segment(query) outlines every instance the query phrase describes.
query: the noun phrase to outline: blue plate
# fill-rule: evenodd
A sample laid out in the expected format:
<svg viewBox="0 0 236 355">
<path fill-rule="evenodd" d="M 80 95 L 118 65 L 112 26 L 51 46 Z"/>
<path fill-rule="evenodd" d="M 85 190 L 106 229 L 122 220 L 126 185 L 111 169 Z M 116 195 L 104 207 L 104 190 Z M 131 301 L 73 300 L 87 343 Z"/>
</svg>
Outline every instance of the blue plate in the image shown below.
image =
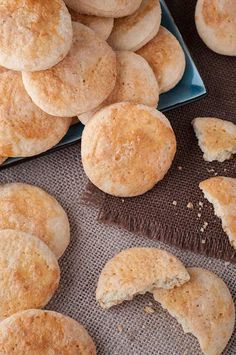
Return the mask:
<svg viewBox="0 0 236 355">
<path fill-rule="evenodd" d="M 177 86 L 168 92 L 160 96 L 158 109 L 163 112 L 188 103 L 204 96 L 207 92 L 203 82 L 190 54 L 178 29 L 164 1 L 161 0 L 162 10 L 162 25 L 175 35 L 181 44 L 186 56 L 186 69 L 183 77 Z M 12 158 L 7 160 L 1 167 L 1 169 L 28 160 L 56 151 L 66 146 L 72 145 L 80 140 L 84 126 L 80 123 L 71 126 L 67 134 L 59 144 L 50 150 L 40 155 L 28 158 Z"/>
</svg>

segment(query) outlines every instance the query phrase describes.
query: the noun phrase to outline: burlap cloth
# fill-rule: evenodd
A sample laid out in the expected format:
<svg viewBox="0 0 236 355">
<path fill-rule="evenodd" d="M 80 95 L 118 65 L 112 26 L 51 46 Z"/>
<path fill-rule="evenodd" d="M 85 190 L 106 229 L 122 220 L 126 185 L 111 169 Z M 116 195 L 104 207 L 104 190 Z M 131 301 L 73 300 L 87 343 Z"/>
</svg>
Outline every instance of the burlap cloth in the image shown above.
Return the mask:
<svg viewBox="0 0 236 355">
<path fill-rule="evenodd" d="M 43 188 L 56 197 L 68 212 L 71 228 L 71 243 L 65 254 L 60 261 L 61 271 L 61 280 L 59 289 L 48 308 L 67 314 L 80 321 L 84 324 L 96 342 L 99 355 L 201 355 L 196 339 L 189 335 L 184 335 L 181 328 L 176 321 L 155 302 L 150 295 L 136 297 L 133 301 L 114 308 L 109 311 L 102 311 L 96 303 L 95 298 L 95 290 L 100 271 L 107 260 L 124 248 L 135 246 L 146 246 L 161 247 L 172 252 L 182 260 L 186 265 L 204 267 L 215 272 L 224 279 L 236 299 L 236 267 L 232 264 L 227 264 L 223 261 L 219 261 L 169 247 L 160 242 L 137 236 L 116 227 L 103 225 L 96 221 L 96 210 L 82 206 L 79 201 L 87 183 L 80 161 L 80 146 L 77 145 L 56 153 L 0 172 L 0 183 L 19 181 L 35 184 Z M 234 335 L 225 354 L 236 355 L 236 339 Z M 143 308 L 153 301 L 154 314 L 146 314 Z M 123 331 L 119 332 L 117 326 L 123 326 Z"/>
<path fill-rule="evenodd" d="M 96 284 L 100 271 L 107 260 L 124 248 L 135 246 L 145 246 L 162 247 L 178 256 L 186 265 L 204 267 L 215 272 L 225 281 L 236 299 L 236 266 L 222 261 L 209 258 L 168 246 L 158 241 L 134 235 L 126 231 L 113 226 L 107 226 L 96 222 L 97 210 L 90 208 L 86 208 L 80 204 L 81 196 L 85 189 L 87 182 L 80 161 L 80 144 L 56 153 L 0 172 L 0 183 L 19 181 L 35 184 L 45 189 L 56 197 L 67 210 L 71 226 L 71 244 L 60 262 L 62 272 L 60 288 L 47 308 L 64 313 L 80 321 L 84 324 L 96 342 L 99 355 L 201 355 L 197 341 L 191 335 L 184 335 L 180 326 L 148 295 L 136 297 L 133 301 L 114 308 L 107 312 L 100 310 L 95 301 L 95 292 Z M 167 115 L 171 118 L 175 129 L 179 126 L 185 129 L 182 135 L 178 135 L 180 153 L 177 158 L 174 166 L 183 165 L 183 171 L 177 173 L 175 168 L 163 183 L 161 189 L 171 185 L 171 178 L 174 173 L 176 186 L 173 190 L 173 200 L 178 200 L 177 206 L 184 205 L 190 200 L 194 202 L 203 199 L 197 191 L 193 197 L 189 192 L 192 184 L 200 178 L 210 176 L 206 170 L 207 165 L 203 164 L 192 133 L 190 124 L 186 132 L 186 120 L 190 121 L 196 114 L 218 114 L 224 117 L 234 117 L 236 111 L 235 104 L 235 61 L 227 58 L 223 59 L 212 54 L 204 48 L 198 40 L 192 25 L 193 11 L 193 2 L 181 0 L 172 0 L 168 2 L 195 58 L 211 91 L 208 99 L 173 112 Z M 146 221 L 150 218 L 155 211 L 159 211 L 161 215 L 157 217 L 160 222 L 167 214 L 163 214 L 164 209 L 173 212 L 171 203 L 166 203 L 163 198 L 153 209 L 153 201 L 157 203 L 158 199 L 153 200 L 158 191 L 156 188 L 153 192 L 133 202 L 140 214 L 140 201 L 144 207 L 149 204 L 150 209 L 146 209 Z M 196 219 L 190 216 L 192 212 L 184 210 L 189 218 L 178 217 L 178 229 L 189 228 L 190 224 L 196 223 Z M 236 339 L 234 334 L 224 354 L 236 355 Z M 154 314 L 145 314 L 144 307 L 153 302 Z M 219 224 L 216 223 L 217 236 L 221 237 Z M 127 203 L 132 213 L 132 202 Z M 232 168 L 232 161 L 225 166 Z M 113 204 L 114 208 L 119 208 L 119 204 Z M 122 208 L 128 208 L 125 201 Z M 158 208 L 165 202 L 163 209 Z M 189 149 L 185 152 L 185 144 Z M 210 222 L 209 215 L 205 215 Z M 217 163 L 214 167 L 218 168 Z"/>
</svg>

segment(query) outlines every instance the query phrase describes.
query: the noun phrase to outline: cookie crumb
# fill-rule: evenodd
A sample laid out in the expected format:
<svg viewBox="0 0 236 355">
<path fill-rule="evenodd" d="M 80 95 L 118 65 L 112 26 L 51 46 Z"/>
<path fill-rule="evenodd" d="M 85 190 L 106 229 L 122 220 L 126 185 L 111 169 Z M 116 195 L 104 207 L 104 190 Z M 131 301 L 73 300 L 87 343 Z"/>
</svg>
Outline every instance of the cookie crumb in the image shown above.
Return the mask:
<svg viewBox="0 0 236 355">
<path fill-rule="evenodd" d="M 149 301 L 148 306 L 153 307 L 153 303 L 151 301 L 150 303 Z"/>
<path fill-rule="evenodd" d="M 228 171 L 226 170 L 228 169 L 224 168 L 224 172 Z"/>
<path fill-rule="evenodd" d="M 202 226 L 200 230 L 203 234 L 204 231 L 204 228 Z"/>
<path fill-rule="evenodd" d="M 200 200 L 199 202 L 199 206 L 202 207 L 203 207 L 203 204 Z"/>
<path fill-rule="evenodd" d="M 119 324 L 117 327 L 118 332 L 121 333 L 122 333 L 124 328 L 123 327 L 123 326 Z"/>
<path fill-rule="evenodd" d="M 203 244 L 207 243 L 206 242 L 205 238 L 204 240 L 203 238 L 201 242 L 203 243 L 201 244 Z"/>
<path fill-rule="evenodd" d="M 199 219 L 201 217 L 201 213 L 199 213 L 197 215 Z"/>
<path fill-rule="evenodd" d="M 206 229 L 208 225 L 208 222 L 204 221 L 203 226 L 204 229 Z"/>
<path fill-rule="evenodd" d="M 182 171 L 183 169 L 183 167 L 182 166 L 178 166 L 178 170 Z"/>
<path fill-rule="evenodd" d="M 225 267 L 228 267 L 230 264 L 230 262 L 226 262 L 224 263 Z"/>
<path fill-rule="evenodd" d="M 213 174 L 216 176 L 219 174 L 216 172 Z"/>
<path fill-rule="evenodd" d="M 150 314 L 156 313 L 155 312 L 155 311 L 152 307 L 148 306 L 144 307 L 144 309 L 145 313 Z"/>
<path fill-rule="evenodd" d="M 174 201 L 172 202 L 175 207 L 177 205 L 177 201 Z"/>
<path fill-rule="evenodd" d="M 212 168 L 213 169 L 208 169 L 207 167 L 207 171 L 210 173 L 216 171 Z"/>
<path fill-rule="evenodd" d="M 188 210 L 189 209 L 193 209 L 194 207 L 192 202 L 189 202 L 187 205 Z"/>
<path fill-rule="evenodd" d="M 188 355 L 188 350 L 185 350 L 183 354 L 184 355 Z"/>
<path fill-rule="evenodd" d="M 126 201 L 123 199 L 121 199 L 121 202 L 124 203 Z"/>
</svg>

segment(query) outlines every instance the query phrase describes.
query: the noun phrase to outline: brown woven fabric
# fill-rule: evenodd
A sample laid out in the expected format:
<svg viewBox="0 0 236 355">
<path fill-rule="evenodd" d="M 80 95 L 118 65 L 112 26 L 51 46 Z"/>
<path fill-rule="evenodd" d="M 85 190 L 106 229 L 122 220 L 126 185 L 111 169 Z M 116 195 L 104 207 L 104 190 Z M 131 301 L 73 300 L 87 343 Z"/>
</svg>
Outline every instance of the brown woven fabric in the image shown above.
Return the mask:
<svg viewBox="0 0 236 355">
<path fill-rule="evenodd" d="M 236 86 L 235 82 L 236 74 L 236 58 L 217 55 L 208 49 L 199 38 L 195 28 L 194 19 L 194 9 L 196 1 L 182 0 L 167 0 L 166 2 L 182 34 L 209 91 L 208 96 L 199 101 L 165 113 L 170 120 L 176 134 L 178 146 L 177 153 L 173 166 L 166 177 L 153 190 L 142 196 L 125 200 L 112 197 L 101 193 L 90 184 L 84 198 L 87 202 L 91 201 L 100 208 L 99 220 L 105 223 L 114 224 L 124 227 L 130 231 L 183 248 L 215 257 L 236 262 L 236 253 L 230 245 L 227 237 L 222 229 L 220 220 L 215 217 L 212 206 L 204 198 L 198 187 L 199 181 L 217 175 L 236 177 L 236 158 L 224 163 L 208 163 L 203 160 L 203 155 L 198 146 L 191 122 L 194 117 L 201 116 L 213 116 L 230 120 L 236 122 Z M 186 208 L 189 202 L 193 203 L 193 209 Z M 208 227 L 201 231 L 206 221 Z M 204 206 L 200 209 L 199 203 L 203 202 Z M 177 206 L 173 205 L 173 201 L 177 201 Z M 197 217 L 200 212 L 201 217 Z"/>
</svg>

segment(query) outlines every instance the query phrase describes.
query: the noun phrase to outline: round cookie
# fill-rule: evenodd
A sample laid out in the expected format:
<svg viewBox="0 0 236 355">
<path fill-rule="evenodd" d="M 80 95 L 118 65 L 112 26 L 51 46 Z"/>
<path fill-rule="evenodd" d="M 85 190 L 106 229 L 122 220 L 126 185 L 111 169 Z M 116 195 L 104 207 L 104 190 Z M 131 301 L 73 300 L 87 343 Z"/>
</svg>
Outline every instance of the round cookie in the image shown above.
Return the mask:
<svg viewBox="0 0 236 355">
<path fill-rule="evenodd" d="M 170 290 L 156 289 L 153 293 L 155 300 L 161 303 L 162 307 L 168 311 L 182 326 L 185 333 L 192 333 L 198 340 L 203 353 L 209 355 L 221 354 L 226 346 L 234 330 L 235 318 L 235 309 L 233 300 L 228 288 L 222 279 L 213 273 L 207 270 L 199 268 L 189 268 L 188 271 L 190 275 L 190 281 L 179 287 Z"/>
<path fill-rule="evenodd" d="M 84 124 L 87 124 L 97 111 L 103 107 L 111 104 L 124 101 L 144 104 L 156 108 L 159 100 L 159 89 L 155 74 L 145 59 L 135 53 L 128 51 L 121 51 L 116 53 L 117 55 L 117 78 L 114 90 L 112 92 L 109 96 L 100 106 L 93 110 L 78 116 L 79 120 Z"/>
<path fill-rule="evenodd" d="M 180 286 L 189 280 L 189 275 L 182 262 L 173 255 L 163 250 L 155 248 L 131 248 L 122 251 L 106 263 L 99 278 L 96 293 L 96 298 L 102 308 L 110 308 L 111 306 L 119 304 L 126 300 L 130 300 L 138 294 L 143 294 L 147 292 L 151 292 L 154 288 L 164 288 L 171 289 Z"/>
<path fill-rule="evenodd" d="M 81 14 L 71 9 L 68 9 L 71 15 L 73 21 L 81 23 L 87 26 L 96 32 L 103 40 L 107 40 L 107 39 L 111 33 L 113 27 L 114 21 L 114 19 L 112 18 L 101 17 L 86 15 Z"/>
<path fill-rule="evenodd" d="M 19 311 L 32 308 L 43 308 L 49 301 L 58 287 L 60 276 L 60 269 L 56 258 L 52 252 L 45 243 L 33 235 L 13 230 L 2 230 L 0 233 L 0 266 L 1 272 L 0 287 L 1 291 L 0 298 L 0 319 L 5 318 Z"/>
<path fill-rule="evenodd" d="M 133 14 L 124 18 L 120 18 L 115 20 L 113 29 L 111 34 L 107 42 L 116 50 L 125 50 L 136 51 L 149 42 L 153 38 L 155 37 L 158 32 L 160 26 L 161 20 L 161 9 L 159 0 L 143 0 L 141 5 L 139 9 Z"/>
<path fill-rule="evenodd" d="M 219 54 L 230 56 L 236 56 L 236 0 L 198 0 L 196 7 L 195 16 L 195 21 L 198 33 L 201 38 L 208 47 L 213 51 Z"/>
<path fill-rule="evenodd" d="M 0 230 L 7 229 L 12 229 L 32 234 L 45 242 L 58 259 L 63 254 L 69 243 L 70 239 L 70 228 L 68 218 L 64 210 L 54 197 L 51 196 L 43 190 L 37 187 L 21 183 L 12 183 L 0 185 Z"/>
<path fill-rule="evenodd" d="M 115 88 L 109 96 L 105 101 L 106 105 L 124 101 L 128 101 L 136 103 L 140 103 L 149 106 L 153 107 L 157 107 L 159 99 L 159 89 L 157 81 L 154 73 L 152 69 L 145 59 L 138 55 L 132 52 L 128 51 L 121 51 L 117 53 L 117 78 Z"/>
<path fill-rule="evenodd" d="M 183 50 L 178 41 L 168 30 L 161 26 L 158 33 L 152 40 L 139 50 L 136 52 L 140 55 L 146 59 L 152 68 L 156 76 L 158 83 L 159 83 L 160 93 L 163 93 L 168 91 L 177 85 L 178 82 L 182 79 L 185 69 L 186 64 L 185 57 Z"/>
<path fill-rule="evenodd" d="M 147 106 L 125 102 L 116 104 L 103 108 L 94 115 L 92 120 L 86 125 L 82 135 L 82 162 L 86 174 L 93 184 L 103 191 L 114 196 L 129 197 L 140 195 L 148 191 L 158 182 L 164 177 L 171 165 L 176 151 L 176 138 L 169 122 L 166 117 L 155 109 Z"/>
<path fill-rule="evenodd" d="M 44 355 L 64 355 L 68 354 L 89 355 L 96 355 L 96 347 L 91 337 L 83 326 L 73 319 L 56 312 L 32 309 L 17 313 L 1 322 L 0 327 L 0 353 L 15 355 L 25 354 Z"/>
<path fill-rule="evenodd" d="M 39 0 L 35 1 L 29 0 L 9 0 L 7 1 L 1 1 L 0 14 L 0 65 L 12 70 L 23 71 L 35 71 L 47 69 L 55 65 L 63 59 L 68 53 L 72 43 L 72 29 L 71 18 L 63 0 Z"/>
<path fill-rule="evenodd" d="M 110 46 L 89 28 L 79 23 L 73 22 L 73 28 L 74 32 L 73 45 L 67 57 L 53 68 L 46 71 L 22 74 L 24 84 L 28 93 L 37 106 L 49 114 L 57 116 L 75 116 L 93 109 L 102 103 L 108 96 L 114 88 L 116 79 L 116 57 Z"/>
<path fill-rule="evenodd" d="M 71 122 L 71 118 L 52 117 L 40 110 L 32 101 L 25 90 L 22 81 L 21 74 L 17 72 L 12 71 L 1 68 L 0 71 L 0 155 L 8 157 L 26 157 L 36 155 L 48 150 L 57 144 L 64 136 L 66 134 Z"/>
<path fill-rule="evenodd" d="M 65 3 L 71 8 L 76 11 L 80 13 L 91 15 L 109 17 L 122 17 L 127 16 L 133 13 L 138 9 L 140 5 L 142 0 L 102 0 L 104 1 L 98 0 L 65 0 Z"/>
</svg>

